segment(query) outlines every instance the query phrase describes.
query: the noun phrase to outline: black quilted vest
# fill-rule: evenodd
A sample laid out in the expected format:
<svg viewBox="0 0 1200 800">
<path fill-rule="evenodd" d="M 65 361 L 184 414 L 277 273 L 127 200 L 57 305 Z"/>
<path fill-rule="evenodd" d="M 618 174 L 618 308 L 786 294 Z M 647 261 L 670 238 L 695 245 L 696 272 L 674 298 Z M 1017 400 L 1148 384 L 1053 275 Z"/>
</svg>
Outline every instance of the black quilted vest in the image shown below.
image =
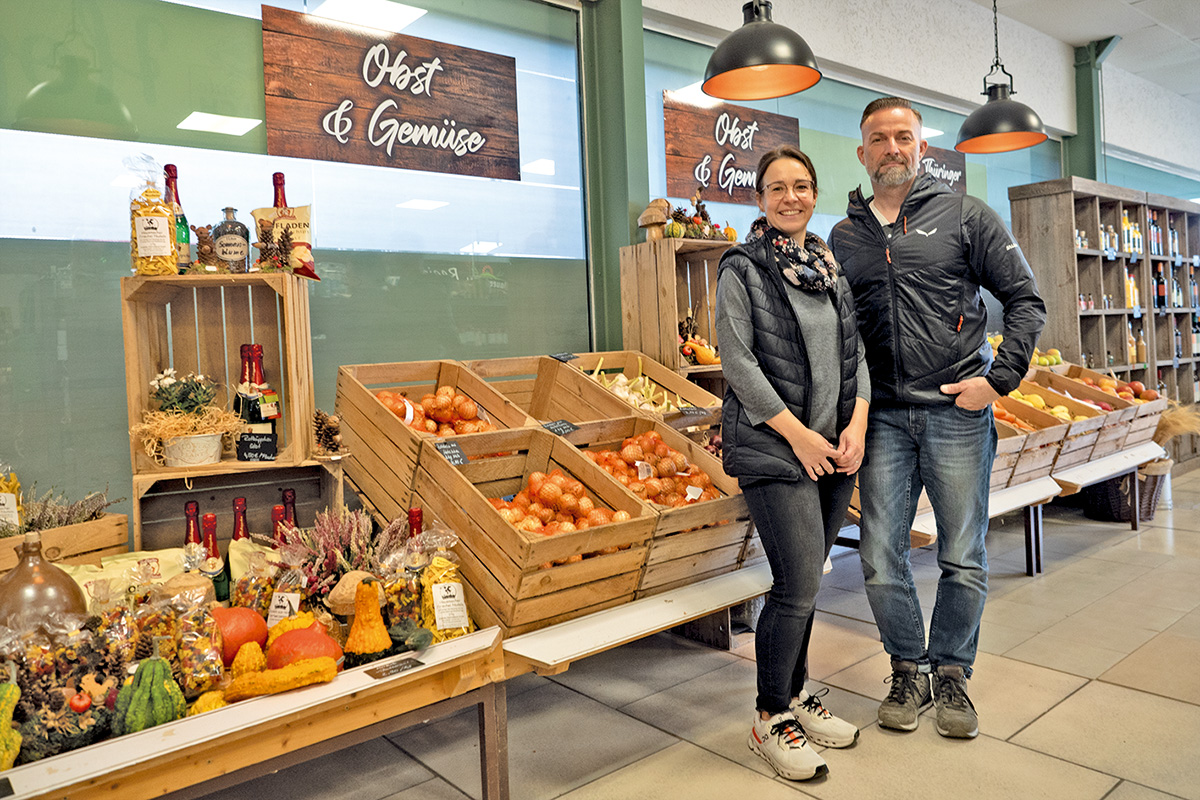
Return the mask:
<svg viewBox="0 0 1200 800">
<path fill-rule="evenodd" d="M 728 250 L 722 257 L 718 274 L 732 269 L 740 276 L 749 296 L 754 334 L 752 349 L 764 374 L 785 404 L 803 424 L 809 424 L 811 377 L 808 355 L 783 277 L 775 261 L 775 250 L 763 237 Z M 745 480 L 796 480 L 807 476 L 788 442 L 765 423 L 753 426 L 731 386 L 726 388 L 722 417 L 723 463 L 727 474 Z M 828 293 L 839 311 L 841 376 L 837 415 L 838 434 L 850 421 L 855 405 L 857 389 L 858 338 L 851 293 L 844 277 L 839 277 L 836 287 Z"/>
</svg>

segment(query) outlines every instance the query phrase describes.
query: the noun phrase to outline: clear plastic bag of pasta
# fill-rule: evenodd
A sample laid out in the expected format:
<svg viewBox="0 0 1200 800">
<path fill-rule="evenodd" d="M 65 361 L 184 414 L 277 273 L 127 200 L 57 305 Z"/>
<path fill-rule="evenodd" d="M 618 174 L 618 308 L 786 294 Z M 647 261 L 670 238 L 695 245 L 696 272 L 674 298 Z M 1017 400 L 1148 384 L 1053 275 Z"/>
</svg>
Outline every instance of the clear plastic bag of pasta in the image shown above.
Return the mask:
<svg viewBox="0 0 1200 800">
<path fill-rule="evenodd" d="M 442 524 L 435 522 L 421 536 L 421 541 L 429 557 L 429 563 L 421 573 L 422 595 L 421 613 L 424 627 L 432 632 L 432 641 L 436 643 L 459 637 L 475 630 L 475 625 L 468 612 L 464 582 L 459 572 L 458 557 L 450 550 L 457 541 L 457 536 Z"/>
<path fill-rule="evenodd" d="M 150 156 L 144 154 L 136 158 L 125 159 L 125 165 L 138 176 L 139 182 L 130 193 L 131 247 L 132 271 L 139 275 L 174 275 L 178 273 L 177 252 L 175 233 L 175 218 L 172 208 L 167 202 L 159 183 L 162 169 Z"/>
<path fill-rule="evenodd" d="M 213 605 L 203 590 L 188 590 L 174 597 L 174 605 L 178 615 L 178 642 L 179 682 L 184 693 L 189 698 L 197 697 L 204 692 L 214 688 L 220 683 L 223 672 L 223 640 L 217 623 L 211 612 Z"/>
<path fill-rule="evenodd" d="M 248 570 L 235 583 L 231 591 L 230 602 L 231 606 L 241 606 L 253 609 L 266 619 L 269 613 L 274 586 L 274 567 L 268 563 L 265 553 L 255 552 L 250 554 Z"/>
</svg>

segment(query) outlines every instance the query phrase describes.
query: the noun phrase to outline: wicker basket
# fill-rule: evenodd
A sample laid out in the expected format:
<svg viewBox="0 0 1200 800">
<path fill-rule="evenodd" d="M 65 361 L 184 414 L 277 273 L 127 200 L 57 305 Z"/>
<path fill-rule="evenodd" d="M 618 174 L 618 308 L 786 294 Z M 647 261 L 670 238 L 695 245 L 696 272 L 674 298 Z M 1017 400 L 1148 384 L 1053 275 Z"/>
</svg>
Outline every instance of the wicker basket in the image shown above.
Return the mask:
<svg viewBox="0 0 1200 800">
<path fill-rule="evenodd" d="M 1088 518 L 1106 521 L 1131 522 L 1131 494 L 1129 481 L 1131 476 L 1126 475 L 1107 480 L 1085 488 L 1082 492 L 1084 513 Z M 1144 465 L 1139 469 L 1137 479 L 1142 482 L 1139 488 L 1139 521 L 1148 521 L 1153 519 L 1165 483 L 1175 462 L 1170 459 L 1160 459 Z"/>
</svg>

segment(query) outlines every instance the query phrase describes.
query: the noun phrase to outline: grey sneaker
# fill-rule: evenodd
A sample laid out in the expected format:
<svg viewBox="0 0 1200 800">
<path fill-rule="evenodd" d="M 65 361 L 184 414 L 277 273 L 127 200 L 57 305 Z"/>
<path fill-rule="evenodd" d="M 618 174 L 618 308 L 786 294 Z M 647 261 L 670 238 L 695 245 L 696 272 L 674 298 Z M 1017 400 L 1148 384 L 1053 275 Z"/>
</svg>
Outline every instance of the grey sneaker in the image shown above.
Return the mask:
<svg viewBox="0 0 1200 800">
<path fill-rule="evenodd" d="M 964 668 L 960 666 L 938 666 L 934 674 L 933 687 L 936 710 L 937 730 L 943 737 L 968 739 L 975 738 L 978 732 L 978 720 L 976 711 L 967 694 L 966 687 L 967 680 Z"/>
<path fill-rule="evenodd" d="M 892 675 L 888 680 L 892 685 L 887 697 L 878 710 L 878 719 L 881 727 L 903 731 L 912 731 L 918 727 L 919 714 L 932 703 L 929 674 L 921 672 L 918 665 L 914 662 L 892 658 Z"/>
</svg>

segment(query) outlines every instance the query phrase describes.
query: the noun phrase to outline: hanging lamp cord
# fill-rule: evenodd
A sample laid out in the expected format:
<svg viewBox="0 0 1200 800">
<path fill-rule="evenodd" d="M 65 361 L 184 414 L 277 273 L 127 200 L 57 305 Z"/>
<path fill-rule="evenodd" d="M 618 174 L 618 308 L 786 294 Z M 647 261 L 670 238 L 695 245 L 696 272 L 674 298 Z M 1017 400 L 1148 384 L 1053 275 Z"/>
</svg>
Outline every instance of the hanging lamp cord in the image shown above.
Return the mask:
<svg viewBox="0 0 1200 800">
<path fill-rule="evenodd" d="M 999 55 L 998 38 L 998 19 L 997 0 L 993 0 L 994 41 L 995 55 L 993 67 L 1003 66 Z"/>
</svg>

